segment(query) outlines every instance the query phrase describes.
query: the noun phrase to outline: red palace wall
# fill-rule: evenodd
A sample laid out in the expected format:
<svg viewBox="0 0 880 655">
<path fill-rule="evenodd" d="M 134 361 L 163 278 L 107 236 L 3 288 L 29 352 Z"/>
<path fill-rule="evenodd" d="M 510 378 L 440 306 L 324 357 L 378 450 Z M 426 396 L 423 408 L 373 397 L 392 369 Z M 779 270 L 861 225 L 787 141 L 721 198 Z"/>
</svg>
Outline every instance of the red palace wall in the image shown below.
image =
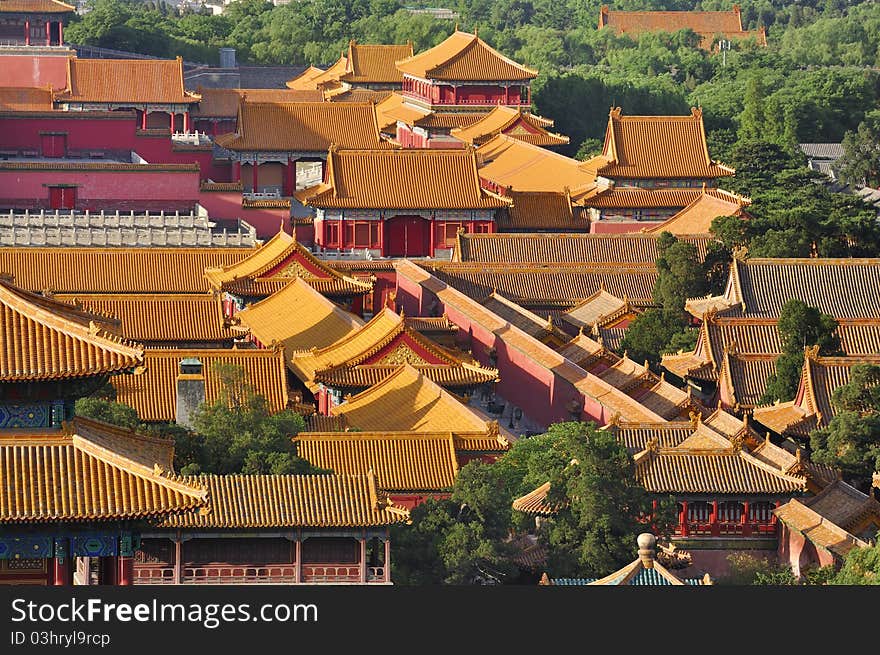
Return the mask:
<svg viewBox="0 0 880 655">
<path fill-rule="evenodd" d="M 496 387 L 497 392 L 507 401 L 520 408 L 533 420 L 546 426 L 554 422 L 573 420 L 566 406 L 572 401 L 584 402 L 583 395 L 568 381 L 535 362 L 532 357 L 514 348 L 508 346 L 504 339 L 472 320 L 457 308 L 438 302 L 435 314 L 440 314 L 445 310 L 447 317 L 460 328 L 459 336 L 461 347 L 471 348 L 475 358 L 485 365 L 490 366 L 488 350 L 495 348 L 500 380 Z M 405 276 L 399 275 L 396 301 L 409 316 L 427 316 L 435 296 Z M 611 412 L 596 403 L 584 405 L 584 412 L 578 417 L 584 420 L 595 420 L 602 425 L 611 419 Z M 534 341 L 536 347 L 541 347 L 540 342 Z"/>
<path fill-rule="evenodd" d="M 133 151 L 150 163 L 198 163 L 201 169 L 201 178 L 222 182 L 231 181 L 231 165 L 227 162 L 214 163 L 211 149 L 195 151 L 175 150 L 168 134 L 150 135 L 138 134 L 138 120 L 133 112 L 120 112 L 118 116 L 96 111 L 94 117 L 81 112 L 77 117 L 70 117 L 66 111 L 50 116 L 42 113 L 38 116 L 8 115 L 0 116 L 0 150 L 20 150 L 41 152 L 42 132 L 66 132 L 66 146 L 69 154 L 88 158 L 90 152 L 108 151 L 121 154 Z"/>
<path fill-rule="evenodd" d="M 3 72 L 3 86 L 22 87 L 39 87 L 44 88 L 50 84 L 54 90 L 65 89 L 67 82 L 67 56 L 31 55 L 0 55 L 0 68 Z"/>
<path fill-rule="evenodd" d="M 401 494 L 389 493 L 389 499 L 397 505 L 402 506 L 410 510 L 431 498 L 440 500 L 450 498 L 451 494 L 446 493 L 426 494 Z"/>
<path fill-rule="evenodd" d="M 75 170 L 62 171 L 40 170 L 0 170 L 0 206 L 27 209 L 51 209 L 49 185 L 68 185 L 76 187 L 76 209 L 96 211 L 103 209 L 170 211 L 188 211 L 193 208 L 199 197 L 199 175 L 197 171 L 97 171 Z"/>
<path fill-rule="evenodd" d="M 197 200 L 207 211 L 210 219 L 241 219 L 252 225 L 256 229 L 258 238 L 263 239 L 268 239 L 277 234 L 281 225 L 287 233 L 291 233 L 290 218 L 290 210 L 278 208 L 242 208 L 242 192 L 198 192 Z"/>
</svg>

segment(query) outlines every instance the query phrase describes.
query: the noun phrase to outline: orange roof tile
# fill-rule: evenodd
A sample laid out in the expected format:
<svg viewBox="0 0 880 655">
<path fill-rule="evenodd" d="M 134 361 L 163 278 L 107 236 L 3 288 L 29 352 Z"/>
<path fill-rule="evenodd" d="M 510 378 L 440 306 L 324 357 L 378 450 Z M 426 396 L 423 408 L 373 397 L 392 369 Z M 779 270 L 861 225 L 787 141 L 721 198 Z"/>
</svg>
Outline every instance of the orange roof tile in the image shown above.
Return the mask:
<svg viewBox="0 0 880 655">
<path fill-rule="evenodd" d="M 286 359 L 290 359 L 295 351 L 328 345 L 359 329 L 364 324 L 361 319 L 339 307 L 313 288 L 301 278 L 296 278 L 279 291 L 237 313 L 234 320 L 244 327 L 265 346 L 271 346 L 276 343 L 282 343 Z M 297 321 L 291 321 L 290 316 L 297 316 Z"/>
<path fill-rule="evenodd" d="M 6 381 L 58 379 L 93 376 L 126 371 L 142 363 L 143 346 L 122 338 L 107 328 L 116 322 L 106 316 L 87 312 L 71 305 L 37 295 L 15 286 L 4 280 L 0 280 L 0 318 L 2 325 L 0 336 L 0 380 Z"/>
<path fill-rule="evenodd" d="M 380 151 L 332 150 L 328 153 L 326 176 L 327 182 L 299 191 L 294 196 L 303 204 L 321 208 L 458 209 L 500 208 L 510 204 L 508 200 L 480 188 L 475 153 L 468 150 L 405 149 Z"/>
<path fill-rule="evenodd" d="M 364 475 L 213 475 L 188 477 L 183 479 L 207 486 L 210 499 L 209 511 L 191 512 L 170 517 L 160 526 L 169 528 L 224 529 L 314 527 L 360 527 L 383 526 L 408 521 L 409 513 L 403 508 L 395 506 L 377 490 L 375 476 L 371 473 Z"/>
<path fill-rule="evenodd" d="M 384 307 L 369 323 L 326 346 L 316 348 L 313 343 L 309 350 L 294 352 L 288 364 L 308 387 L 317 387 L 319 383 L 336 388 L 364 388 L 378 383 L 397 370 L 398 366 L 404 362 L 411 364 L 442 386 L 468 386 L 497 380 L 498 369 L 485 368 L 471 358 L 442 348 L 407 325 L 403 317 Z M 381 353 L 381 359 L 375 359 Z"/>
<path fill-rule="evenodd" d="M 335 102 L 373 102 L 377 104 L 385 100 L 394 93 L 392 89 L 382 89 L 382 90 L 353 87 L 347 83 L 343 83 L 341 86 L 335 89 L 324 91 L 323 96 L 324 101 Z M 380 119 L 380 132 L 383 127 Z"/>
<path fill-rule="evenodd" d="M 241 100 L 245 98 L 250 102 L 275 103 L 296 102 L 319 102 L 323 100 L 322 94 L 319 90 L 309 91 L 282 89 L 248 89 L 206 88 L 199 87 L 198 92 L 200 99 L 198 106 L 193 112 L 193 116 L 202 117 L 236 118 Z"/>
<path fill-rule="evenodd" d="M 76 7 L 56 0 L 0 0 L 0 13 L 23 13 L 34 14 L 57 13 L 67 13 L 76 11 Z"/>
<path fill-rule="evenodd" d="M 556 230 L 574 230 L 583 231 L 589 229 L 589 217 L 582 212 L 574 213 L 569 193 L 551 192 L 534 192 L 510 191 L 504 193 L 514 201 L 507 211 L 502 213 L 497 222 L 500 229 L 505 230 L 531 231 Z"/>
<path fill-rule="evenodd" d="M 370 292 L 372 284 L 340 273 L 319 260 L 293 237 L 282 230 L 264 244 L 253 250 L 247 257 L 226 266 L 206 268 L 204 274 L 212 287 L 219 291 L 227 291 L 241 295 L 268 295 L 286 286 L 292 278 L 299 277 L 323 293 L 330 295 L 347 295 Z"/>
<path fill-rule="evenodd" d="M 563 193 L 567 189 L 572 190 L 596 186 L 596 174 L 582 168 L 582 162 L 503 134 L 499 134 L 480 146 L 477 151 L 480 178 L 487 180 L 502 188 L 517 191 L 545 192 L 549 191 Z"/>
<path fill-rule="evenodd" d="M 689 116 L 623 116 L 619 107 L 611 109 L 602 154 L 580 164 L 583 169 L 608 178 L 699 178 L 713 179 L 734 174 L 734 170 L 711 159 L 707 149 L 702 110 L 693 107 Z"/>
<path fill-rule="evenodd" d="M 569 264 L 578 262 L 591 263 L 607 262 L 618 266 L 626 264 L 654 263 L 659 255 L 657 244 L 657 235 L 640 233 L 608 234 L 535 232 L 528 233 L 459 234 L 453 261 L 495 263 L 551 263 Z M 681 235 L 679 239 L 694 244 L 701 262 L 705 257 L 706 249 L 711 239 L 706 235 Z M 514 209 L 525 193 L 512 192 L 511 196 L 514 200 Z"/>
<path fill-rule="evenodd" d="M 289 89 L 298 90 L 317 90 L 317 85 L 314 81 L 323 75 L 326 71 L 323 69 L 313 66 L 309 66 L 299 75 L 287 81 L 286 85 Z"/>
<path fill-rule="evenodd" d="M 742 29 L 740 8 L 737 4 L 729 11 L 619 11 L 609 10 L 607 6 L 601 7 L 598 28 L 609 26 L 618 34 L 637 35 L 647 32 L 673 32 L 683 29 L 689 29 L 704 37 L 699 46 L 707 49 L 712 46 L 712 37 L 717 34 L 723 34 L 725 38 L 746 38 L 755 37 L 760 45 L 766 46 L 766 35 L 763 28 L 757 31 L 746 31 Z"/>
<path fill-rule="evenodd" d="M 774 515 L 790 529 L 797 531 L 814 544 L 842 558 L 853 549 L 858 547 L 867 548 L 869 544 L 849 533 L 796 499 L 792 500 L 774 510 Z"/>
<path fill-rule="evenodd" d="M 564 312 L 564 317 L 566 321 L 577 327 L 584 327 L 591 328 L 599 323 L 627 313 L 631 311 L 629 301 L 624 298 L 619 298 L 601 288 L 589 298 Z"/>
<path fill-rule="evenodd" d="M 364 431 L 473 432 L 490 431 L 489 423 L 481 418 L 477 413 L 409 364 L 404 364 L 380 383 L 352 397 L 342 404 L 331 408 L 331 415 L 342 417 L 347 425 Z"/>
<path fill-rule="evenodd" d="M 75 418 L 67 431 L 17 431 L 0 436 L 0 468 L 7 477 L 7 483 L 0 486 L 0 524 L 69 521 L 122 520 L 164 515 L 206 505 L 206 490 L 197 480 L 187 481 L 175 476 L 171 468 L 173 445 L 171 441 L 141 434 L 88 419 Z"/>
<path fill-rule="evenodd" d="M 220 381 L 213 368 L 216 363 L 236 365 L 243 368 L 248 382 L 256 392 L 267 399 L 270 411 L 276 412 L 286 408 L 288 401 L 288 385 L 284 356 L 282 350 L 234 349 L 154 349 L 145 351 L 144 359 L 145 372 L 138 375 L 117 375 L 110 379 L 116 391 L 117 401 L 135 408 L 142 421 L 173 421 L 176 414 L 176 380 L 179 373 L 179 362 L 186 358 L 198 358 L 202 363 L 206 386 L 206 401 L 209 405 L 219 397 Z"/>
<path fill-rule="evenodd" d="M 148 248 L 6 247 L 0 249 L 0 271 L 13 275 L 16 284 L 32 291 L 50 290 L 61 293 L 108 293 L 125 294 L 148 293 L 207 293 L 211 288 L 204 276 L 205 267 L 228 265 L 240 260 L 253 252 L 253 248 L 172 248 L 164 247 Z"/>
<path fill-rule="evenodd" d="M 294 351 L 326 346 L 359 329 L 364 324 L 361 319 L 330 301 L 301 278 L 296 278 L 279 291 L 264 299 L 247 307 L 236 314 L 234 320 L 244 327 L 266 347 L 277 343 L 283 344 L 285 358 L 292 358 Z M 290 316 L 297 316 L 297 321 L 291 321 Z"/>
<path fill-rule="evenodd" d="M 677 236 L 683 234 L 691 235 L 696 234 L 706 234 L 711 232 L 711 223 L 716 217 L 743 216 L 745 212 L 744 208 L 750 204 L 750 199 L 716 189 L 714 193 L 702 193 L 689 205 L 665 221 L 652 227 L 642 228 L 642 232 L 653 233 L 669 232 Z"/>
<path fill-rule="evenodd" d="M 404 45 L 391 45 L 359 44 L 351 39 L 346 60 L 346 71 L 339 77 L 340 81 L 356 84 L 402 84 L 403 76 L 394 63 L 413 56 L 413 46 L 411 41 Z"/>
<path fill-rule="evenodd" d="M 392 131 L 397 122 L 400 121 L 412 125 L 419 119 L 426 117 L 432 113 L 430 110 L 408 103 L 405 97 L 397 93 L 393 93 L 375 105 L 378 125 L 381 131 Z"/>
<path fill-rule="evenodd" d="M 51 88 L 5 87 L 0 87 L 0 112 L 45 112 L 53 110 L 53 93 Z"/>
<path fill-rule="evenodd" d="M 293 439 L 297 447 L 297 454 L 315 466 L 332 471 L 337 474 L 364 474 L 371 470 L 376 475 L 378 487 L 387 492 L 410 492 L 451 490 L 459 467 L 452 433 L 376 432 L 347 432 L 343 433 L 301 433 Z"/>
<path fill-rule="evenodd" d="M 386 146 L 380 138 L 374 103 L 329 103 L 325 102 L 261 103 L 244 100 L 240 104 L 237 121 L 237 132 L 220 135 L 214 140 L 218 145 L 237 152 L 250 151 L 326 152 L 332 144 L 341 148 L 358 149 L 379 149 Z"/>
<path fill-rule="evenodd" d="M 534 120 L 530 113 L 520 108 L 514 108 L 503 105 L 498 105 L 474 123 L 466 127 L 457 127 L 451 130 L 450 135 L 466 143 L 480 145 L 501 132 L 513 138 L 538 146 L 560 145 L 569 143 L 569 137 L 546 131 L 546 119 Z"/>
<path fill-rule="evenodd" d="M 562 506 L 548 503 L 547 496 L 551 487 L 550 482 L 547 482 L 530 492 L 514 500 L 512 504 L 513 509 L 530 515 L 549 516 L 556 514 Z"/>
<path fill-rule="evenodd" d="M 120 332 L 130 338 L 140 342 L 176 342 L 180 343 L 230 340 L 236 335 L 224 323 L 219 298 L 210 295 L 194 294 L 136 294 L 126 295 L 104 294 L 53 294 L 54 299 L 76 304 L 86 310 L 104 312 L 119 319 L 121 323 Z"/>
<path fill-rule="evenodd" d="M 456 30 L 453 34 L 436 46 L 406 59 L 397 62 L 397 68 L 403 73 L 419 78 L 452 81 L 523 81 L 532 79 L 538 75 L 537 71 L 518 64 L 496 51 L 476 35 Z"/>
<path fill-rule="evenodd" d="M 182 104 L 197 103 L 200 97 L 185 91 L 182 59 L 170 60 L 160 60 L 86 59 L 70 58 L 68 62 L 68 85 L 66 90 L 57 96 L 58 102 L 83 103 L 123 103 Z"/>
</svg>

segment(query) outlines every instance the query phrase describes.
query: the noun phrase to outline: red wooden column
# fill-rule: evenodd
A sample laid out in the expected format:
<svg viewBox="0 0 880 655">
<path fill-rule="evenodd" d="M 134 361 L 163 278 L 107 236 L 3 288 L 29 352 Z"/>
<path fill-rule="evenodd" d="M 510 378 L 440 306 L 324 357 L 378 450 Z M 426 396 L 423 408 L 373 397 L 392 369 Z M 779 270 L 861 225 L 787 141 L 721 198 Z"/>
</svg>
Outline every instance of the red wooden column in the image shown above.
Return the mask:
<svg viewBox="0 0 880 655">
<path fill-rule="evenodd" d="M 436 238 L 436 227 L 435 214 L 436 213 L 432 212 L 429 220 L 430 222 L 430 234 L 429 249 L 429 253 L 432 258 L 435 256 Z"/>
<path fill-rule="evenodd" d="M 743 505 L 743 512 L 742 516 L 741 521 L 743 525 L 743 536 L 751 536 L 751 527 L 749 521 L 749 502 L 744 500 Z"/>
<path fill-rule="evenodd" d="M 380 250 L 380 256 L 385 257 L 385 247 L 384 222 L 384 217 L 380 212 L 380 217 L 378 223 L 378 238 Z"/>
<path fill-rule="evenodd" d="M 241 162 L 242 161 L 238 160 L 233 162 L 233 182 L 241 182 Z"/>
<path fill-rule="evenodd" d="M 297 536 L 295 544 L 295 583 L 302 583 L 302 545 L 301 530 Z"/>
<path fill-rule="evenodd" d="M 296 164 L 298 160 L 288 157 L 287 164 L 285 171 L 283 195 L 288 196 L 293 196 L 296 184 Z"/>
<path fill-rule="evenodd" d="M 367 572 L 366 549 L 366 540 L 365 536 L 362 536 L 359 541 L 360 541 L 360 583 L 366 583 L 367 579 Z"/>
<path fill-rule="evenodd" d="M 718 524 L 718 501 L 713 499 L 712 504 L 712 513 L 710 519 L 710 531 L 713 536 L 717 536 L 721 533 Z"/>
<path fill-rule="evenodd" d="M 253 163 L 252 164 L 252 192 L 257 194 L 258 188 L 258 162 L 255 156 Z"/>
<path fill-rule="evenodd" d="M 59 39 L 59 45 L 63 45 L 63 21 L 59 21 L 58 23 Z"/>
<path fill-rule="evenodd" d="M 170 130 L 173 135 L 175 128 L 175 115 L 174 113 L 170 113 Z"/>
<path fill-rule="evenodd" d="M 188 134 L 190 129 L 190 115 L 188 111 L 183 113 L 183 129 L 184 133 Z"/>
<path fill-rule="evenodd" d="M 134 561 L 133 557 L 123 556 L 117 556 L 117 578 L 116 585 L 129 586 L 133 584 L 133 577 L 134 573 L 133 569 Z"/>
<path fill-rule="evenodd" d="M 386 583 L 391 581 L 390 572 L 391 563 L 390 556 L 390 536 L 386 529 L 386 538 L 384 542 L 384 549 L 385 553 L 384 560 L 384 580 Z"/>
<path fill-rule="evenodd" d="M 70 553 L 66 553 L 62 560 L 56 556 L 53 560 L 53 586 L 68 586 L 72 584 L 72 561 Z"/>
<path fill-rule="evenodd" d="M 47 20 L 46 23 L 46 44 L 44 44 L 48 46 L 51 45 L 51 22 Z"/>
<path fill-rule="evenodd" d="M 176 586 L 182 583 L 182 543 L 179 536 L 174 541 L 174 559 L 173 582 Z"/>
<path fill-rule="evenodd" d="M 146 107 L 145 107 L 142 114 L 141 123 L 141 129 L 146 131 L 147 127 L 147 120 L 148 112 Z"/>
<path fill-rule="evenodd" d="M 681 523 L 680 527 L 682 536 L 689 536 L 688 523 L 688 505 L 687 501 L 682 501 L 682 512 Z"/>
<path fill-rule="evenodd" d="M 26 18 L 25 23 L 25 45 L 30 45 L 30 20 Z"/>
</svg>

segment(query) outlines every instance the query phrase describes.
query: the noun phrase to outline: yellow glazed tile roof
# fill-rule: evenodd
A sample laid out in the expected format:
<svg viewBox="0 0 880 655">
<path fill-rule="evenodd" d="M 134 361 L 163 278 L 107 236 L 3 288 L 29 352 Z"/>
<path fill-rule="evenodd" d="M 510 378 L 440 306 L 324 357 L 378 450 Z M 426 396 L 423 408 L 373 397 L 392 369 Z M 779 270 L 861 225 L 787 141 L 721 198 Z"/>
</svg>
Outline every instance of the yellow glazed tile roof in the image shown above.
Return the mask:
<svg viewBox="0 0 880 655">
<path fill-rule="evenodd" d="M 482 144 L 501 132 L 511 137 L 539 146 L 561 145 L 569 143 L 569 138 L 560 134 L 552 133 L 547 130 L 546 119 L 535 120 L 529 112 L 503 105 L 498 105 L 470 126 L 451 129 L 450 135 L 468 144 Z"/>
<path fill-rule="evenodd" d="M 546 263 L 607 262 L 616 265 L 654 263 L 659 256 L 657 244 L 657 235 L 639 233 L 609 234 L 533 232 L 535 233 L 522 233 L 460 234 L 457 239 L 457 247 L 453 256 L 454 261 L 498 263 Z M 707 235 L 680 235 L 679 239 L 695 245 L 700 261 L 704 259 L 710 239 Z M 514 209 L 520 201 L 520 197 L 531 194 L 513 192 Z"/>
<path fill-rule="evenodd" d="M 0 112 L 48 112 L 53 110 L 53 92 L 50 88 L 7 87 L 0 87 Z"/>
<path fill-rule="evenodd" d="M 7 381 L 42 380 L 84 377 L 121 372 L 134 368 L 142 362 L 143 346 L 122 338 L 116 332 L 117 322 L 111 317 L 82 310 L 72 305 L 31 293 L 0 279 L 0 319 L 2 326 L 0 333 L 0 380 Z"/>
<path fill-rule="evenodd" d="M 352 39 L 349 44 L 348 55 L 346 59 L 346 71 L 338 78 L 342 81 L 354 84 L 402 84 L 403 76 L 395 65 L 397 61 L 413 56 L 413 46 L 411 41 L 404 45 L 388 44 L 360 44 Z"/>
<path fill-rule="evenodd" d="M 217 399 L 220 388 L 220 381 L 213 368 L 216 363 L 237 365 L 244 369 L 247 382 L 254 387 L 255 392 L 267 398 L 269 411 L 276 412 L 286 408 L 288 401 L 287 371 L 285 366 L 283 352 L 280 348 L 267 350 L 251 349 L 157 349 L 145 351 L 144 360 L 145 372 L 137 375 L 117 375 L 110 379 L 116 391 L 117 401 L 135 408 L 142 421 L 171 421 L 175 419 L 176 409 L 176 385 L 180 360 L 188 358 L 198 358 L 202 363 L 206 386 L 206 401 L 209 405 Z"/>
<path fill-rule="evenodd" d="M 418 209 L 488 209 L 508 206 L 510 201 L 481 188 L 477 171 L 476 158 L 472 150 L 403 149 L 399 150 L 332 150 L 328 153 L 326 177 L 327 182 L 297 192 L 295 196 L 301 203 L 321 208 Z"/>
<path fill-rule="evenodd" d="M 544 231 L 552 229 L 565 230 L 589 230 L 589 220 L 587 216 L 573 213 L 571 198 L 568 193 L 552 192 L 532 192 L 510 191 L 504 193 L 511 198 L 513 203 L 497 220 L 499 230 L 529 230 Z"/>
<path fill-rule="evenodd" d="M 370 473 L 364 475 L 223 475 L 193 476 L 184 479 L 207 487 L 210 499 L 208 512 L 193 512 L 169 517 L 161 527 L 199 529 L 288 528 L 292 527 L 339 528 L 384 526 L 408 521 L 409 515 L 405 509 L 395 506 L 377 491 L 375 476 Z"/>
<path fill-rule="evenodd" d="M 76 303 L 85 310 L 102 312 L 118 318 L 121 324 L 119 331 L 127 337 L 140 342 L 187 342 L 231 340 L 236 334 L 224 324 L 219 298 L 205 294 L 53 294 L 53 298 L 63 302 Z"/>
<path fill-rule="evenodd" d="M 314 289 L 301 278 L 296 278 L 281 290 L 258 302 L 250 305 L 235 315 L 235 319 L 265 346 L 269 347 L 276 343 L 282 344 L 286 358 L 290 359 L 295 351 L 327 346 L 362 327 L 364 323 L 361 319 L 338 306 Z"/>
<path fill-rule="evenodd" d="M 265 89 L 239 89 L 217 88 L 204 88 L 198 87 L 198 92 L 200 99 L 198 107 L 192 114 L 196 117 L 210 117 L 236 119 L 238 113 L 239 105 L 243 97 L 249 102 L 319 102 L 323 100 L 322 93 L 317 90 Z"/>
<path fill-rule="evenodd" d="M 459 468 L 453 435 L 449 433 L 427 434 L 423 433 L 367 432 L 348 432 L 344 433 L 302 433 L 294 438 L 298 455 L 318 467 L 330 470 L 337 474 L 364 474 L 371 470 L 375 473 L 378 487 L 387 492 L 443 491 L 451 489 Z"/>
<path fill-rule="evenodd" d="M 596 182 L 596 173 L 583 169 L 582 162 L 500 133 L 477 148 L 479 176 L 505 189 L 516 191 L 547 192 L 563 192 L 594 186 Z"/>
<path fill-rule="evenodd" d="M 28 13 L 33 14 L 56 13 L 67 13 L 76 11 L 76 7 L 56 0 L 0 0 L 0 13 Z"/>
<path fill-rule="evenodd" d="M 211 288 L 204 276 L 205 267 L 229 265 L 242 259 L 253 252 L 253 248 L 117 248 L 35 247 L 29 248 L 8 247 L 0 249 L 0 271 L 13 275 L 16 284 L 30 290 L 39 292 L 48 289 L 60 293 L 108 293 L 112 294 L 161 293 L 207 293 Z"/>
<path fill-rule="evenodd" d="M 587 170 L 609 178 L 713 178 L 732 175 L 734 170 L 711 159 L 707 148 L 702 113 L 701 109 L 693 108 L 689 116 L 623 116 L 620 107 L 611 108 L 602 155 L 583 162 L 582 167 Z"/>
<path fill-rule="evenodd" d="M 870 547 L 868 543 L 851 534 L 846 530 L 818 512 L 803 501 L 797 499 L 793 499 L 773 511 L 779 520 L 791 529 L 800 533 L 811 542 L 840 557 L 845 557 L 853 548 L 865 548 Z"/>
<path fill-rule="evenodd" d="M 293 277 L 300 277 L 321 292 L 330 295 L 348 295 L 352 293 L 365 293 L 371 289 L 372 285 L 343 274 L 326 265 L 315 257 L 292 236 L 280 230 L 275 236 L 244 258 L 226 266 L 206 268 L 204 274 L 212 287 L 217 290 L 228 291 L 242 295 L 267 295 L 284 287 Z"/>
<path fill-rule="evenodd" d="M 532 79 L 537 76 L 537 71 L 523 66 L 500 54 L 476 35 L 457 30 L 439 45 L 397 62 L 397 68 L 405 74 L 424 79 L 456 81 L 523 81 Z"/>
<path fill-rule="evenodd" d="M 358 149 L 377 149 L 385 147 L 380 138 L 374 103 L 330 103 L 326 102 L 260 103 L 243 100 L 239 107 L 237 132 L 218 136 L 215 141 L 219 146 L 236 151 L 326 152 L 332 144 L 341 148 Z"/>
<path fill-rule="evenodd" d="M 171 466 L 173 443 L 167 440 L 139 434 L 95 421 L 76 418 L 66 431 L 21 431 L 0 436 L 0 467 L 6 482 L 0 485 L 0 523 L 17 523 L 135 519 L 160 516 L 206 505 L 205 488 L 197 482 L 184 480 L 174 475 Z"/>
<path fill-rule="evenodd" d="M 317 90 L 316 80 L 324 75 L 325 70 L 314 66 L 309 66 L 299 75 L 287 81 L 286 85 L 289 89 L 300 90 Z"/>
<path fill-rule="evenodd" d="M 667 231 L 675 235 L 686 234 L 690 235 L 710 233 L 711 223 L 716 217 L 741 216 L 744 212 L 744 208 L 750 204 L 750 200 L 722 190 L 713 190 L 714 193 L 703 193 L 693 202 L 673 216 L 658 225 L 648 228 L 643 228 L 642 231 L 648 233 L 659 233 Z"/>
<path fill-rule="evenodd" d="M 608 26 L 619 35 L 638 35 L 647 32 L 675 32 L 682 29 L 690 29 L 701 36 L 700 47 L 710 49 L 713 44 L 713 37 L 720 34 L 729 39 L 745 39 L 754 37 L 759 45 L 767 46 L 766 35 L 764 28 L 752 31 L 743 30 L 739 6 L 735 4 L 730 11 L 621 11 L 611 10 L 606 6 L 601 7 L 598 28 Z"/>
<path fill-rule="evenodd" d="M 380 383 L 349 399 L 345 402 L 331 409 L 331 415 L 342 417 L 348 426 L 367 431 L 472 432 L 490 431 L 487 423 L 470 408 L 409 364 L 404 364 Z"/>
<path fill-rule="evenodd" d="M 78 59 L 73 57 L 68 60 L 68 88 L 57 96 L 59 102 L 84 103 L 124 103 L 185 104 L 198 102 L 199 97 L 186 91 L 184 87 L 183 62 L 179 57 L 175 60 Z"/>
</svg>

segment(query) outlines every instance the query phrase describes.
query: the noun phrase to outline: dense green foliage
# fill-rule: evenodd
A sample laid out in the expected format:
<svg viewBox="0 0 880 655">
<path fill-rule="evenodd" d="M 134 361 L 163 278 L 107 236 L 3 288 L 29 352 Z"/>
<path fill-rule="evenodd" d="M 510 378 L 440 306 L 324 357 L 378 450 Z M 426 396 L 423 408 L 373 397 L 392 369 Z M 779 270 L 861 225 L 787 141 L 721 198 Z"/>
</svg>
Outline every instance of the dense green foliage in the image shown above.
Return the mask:
<svg viewBox="0 0 880 655">
<path fill-rule="evenodd" d="M 874 210 L 866 206 L 858 197 L 829 191 L 823 184 L 814 183 L 820 176 L 805 167 L 803 156 L 793 154 L 777 144 L 764 141 L 740 141 L 732 148 L 729 163 L 736 168 L 736 176 L 724 180 L 724 188 L 749 196 L 753 203 L 746 209 L 753 219 L 744 221 L 735 217 L 716 218 L 711 228 L 727 251 L 745 247 L 751 257 L 806 257 L 816 255 L 823 257 L 860 257 L 880 255 L 880 227 Z"/>
<path fill-rule="evenodd" d="M 790 299 L 783 305 L 778 322 L 778 329 L 782 351 L 776 362 L 776 372 L 769 376 L 765 393 L 761 403 L 771 403 L 775 401 L 787 401 L 794 398 L 798 388 L 804 361 L 804 351 L 806 347 L 818 346 L 820 355 L 840 354 L 840 342 L 835 333 L 838 324 L 833 317 L 822 313 L 817 308 L 806 305 L 802 300 Z"/>
<path fill-rule="evenodd" d="M 854 548 L 848 553 L 842 566 L 830 582 L 831 584 L 850 585 L 880 585 L 880 534 L 875 539 L 875 544 L 869 548 Z"/>
<path fill-rule="evenodd" d="M 547 552 L 547 570 L 554 576 L 603 576 L 634 560 L 637 535 L 647 529 L 642 517 L 653 509 L 647 492 L 635 481 L 633 460 L 610 432 L 595 429 L 593 424 L 570 422 L 551 425 L 545 434 L 517 441 L 510 451 L 493 464 L 471 462 L 460 470 L 450 500 L 429 500 L 411 511 L 412 525 L 395 527 L 395 580 L 402 584 L 477 584 L 516 583 L 522 574 L 512 560 L 515 551 L 509 535 L 534 530 L 533 520 L 511 509 L 513 500 L 550 481 L 552 490 L 550 501 L 563 507 L 557 516 L 545 519 L 537 533 L 540 542 Z M 664 502 L 656 515 L 655 527 L 662 532 L 668 524 L 669 504 Z"/>
<path fill-rule="evenodd" d="M 621 347 L 630 357 L 639 362 L 646 361 L 653 365 L 658 365 L 662 352 L 692 349 L 696 343 L 697 331 L 688 326 L 688 317 L 685 311 L 685 301 L 689 298 L 705 295 L 709 288 L 709 269 L 714 265 L 711 261 L 705 264 L 700 261 L 696 247 L 693 243 L 679 240 L 669 232 L 663 232 L 658 239 L 659 256 L 656 261 L 658 276 L 653 293 L 653 301 L 659 308 L 648 310 L 631 322 L 621 343 Z"/>
<path fill-rule="evenodd" d="M 849 483 L 866 492 L 870 489 L 873 471 L 880 471 L 880 366 L 872 364 L 860 364 L 852 367 L 849 383 L 834 390 L 831 400 L 837 412 L 827 427 L 813 432 L 810 439 L 813 460 L 840 469 Z"/>
<path fill-rule="evenodd" d="M 457 0 L 441 5 L 457 12 L 460 29 L 478 29 L 481 36 L 506 55 L 541 70 L 532 95 L 537 111 L 556 120 L 556 128 L 572 138 L 566 154 L 591 151 L 581 147 L 585 141 L 603 138 L 610 105 L 622 106 L 626 114 L 678 114 L 693 106 L 703 106 L 712 155 L 724 161 L 736 136 L 768 140 L 788 148 L 795 142 L 833 142 L 858 129 L 877 102 L 880 58 L 880 4 L 837 1 L 781 5 L 761 0 L 741 3 L 744 28 L 767 27 L 769 47 L 758 47 L 753 40 L 738 42 L 724 55 L 696 47 L 700 40 L 693 32 L 653 33 L 634 39 L 596 28 L 601 0 Z M 417 52 L 437 44 L 453 30 L 454 21 L 406 11 L 413 4 L 390 0 L 302 0 L 278 6 L 262 0 L 237 0 L 218 16 L 186 10 L 181 15 L 160 0 L 141 3 L 134 0 L 93 0 L 93 9 L 83 17 L 76 17 L 65 33 L 71 42 L 216 63 L 218 47 L 234 47 L 241 62 L 264 64 L 331 64 L 353 38 L 363 43 L 404 43 L 411 39 Z M 693 9 L 693 5 L 675 0 L 623 0 L 614 4 L 614 9 Z M 732 0 L 704 1 L 701 9 L 728 10 Z"/>
<path fill-rule="evenodd" d="M 290 439 L 304 429 L 305 422 L 302 416 L 288 409 L 271 415 L 266 398 L 257 394 L 247 380 L 243 368 L 233 365 L 215 364 L 215 372 L 221 382 L 218 397 L 213 403 L 202 405 L 193 418 L 193 431 L 186 433 L 192 443 L 182 445 L 194 458 L 181 467 L 181 474 L 194 474 L 205 472 L 220 474 L 234 473 L 257 474 L 292 474 L 313 472 L 311 465 L 296 455 L 296 447 Z"/>
<path fill-rule="evenodd" d="M 305 423 L 302 416 L 288 409 L 271 415 L 266 399 L 255 392 L 247 380 L 243 369 L 239 366 L 218 364 L 215 369 L 221 383 L 218 398 L 211 404 L 203 405 L 194 416 L 194 431 L 173 423 L 143 424 L 135 409 L 107 397 L 90 397 L 77 399 L 74 414 L 146 433 L 173 439 L 175 447 L 174 468 L 181 474 L 209 473 L 214 474 L 287 474 L 324 472 L 298 457 L 291 438 L 304 429 Z"/>
</svg>

